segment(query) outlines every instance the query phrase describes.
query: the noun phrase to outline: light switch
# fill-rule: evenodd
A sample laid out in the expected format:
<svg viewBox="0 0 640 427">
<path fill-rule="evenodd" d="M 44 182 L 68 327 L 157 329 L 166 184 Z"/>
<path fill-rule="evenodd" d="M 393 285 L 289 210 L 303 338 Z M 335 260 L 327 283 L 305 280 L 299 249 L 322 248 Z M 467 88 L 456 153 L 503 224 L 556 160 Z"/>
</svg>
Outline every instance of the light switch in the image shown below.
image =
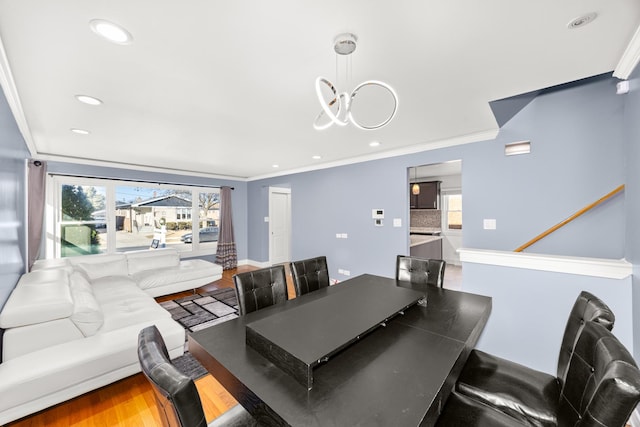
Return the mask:
<svg viewBox="0 0 640 427">
<path fill-rule="evenodd" d="M 486 230 L 495 230 L 496 228 L 496 219 L 484 219 L 483 222 L 483 228 Z"/>
<path fill-rule="evenodd" d="M 264 222 L 267 223 L 269 222 L 269 217 L 267 216 L 264 217 Z"/>
<path fill-rule="evenodd" d="M 394 218 L 393 221 L 393 227 L 401 227 L 402 225 L 402 219 L 400 218 Z"/>
</svg>

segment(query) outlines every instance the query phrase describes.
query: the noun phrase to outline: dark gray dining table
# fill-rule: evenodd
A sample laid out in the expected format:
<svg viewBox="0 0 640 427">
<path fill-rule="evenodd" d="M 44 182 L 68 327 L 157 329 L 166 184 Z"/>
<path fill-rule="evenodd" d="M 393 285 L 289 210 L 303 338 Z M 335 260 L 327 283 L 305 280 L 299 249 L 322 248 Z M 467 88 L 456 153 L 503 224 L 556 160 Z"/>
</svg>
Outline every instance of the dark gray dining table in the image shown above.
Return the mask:
<svg viewBox="0 0 640 427">
<path fill-rule="evenodd" d="M 471 350 L 478 340 L 491 312 L 491 297 L 399 281 L 379 276 L 365 274 L 343 282 L 193 333 L 188 338 L 188 349 L 207 369 L 262 425 L 319 426 L 426 426 L 434 424 Z M 284 365 L 289 362 L 300 365 L 300 360 L 307 364 L 313 380 L 307 384 Z M 252 334 L 256 331 L 268 338 L 268 346 L 247 343 L 247 330 Z M 315 354 L 327 355 L 314 361 Z"/>
</svg>

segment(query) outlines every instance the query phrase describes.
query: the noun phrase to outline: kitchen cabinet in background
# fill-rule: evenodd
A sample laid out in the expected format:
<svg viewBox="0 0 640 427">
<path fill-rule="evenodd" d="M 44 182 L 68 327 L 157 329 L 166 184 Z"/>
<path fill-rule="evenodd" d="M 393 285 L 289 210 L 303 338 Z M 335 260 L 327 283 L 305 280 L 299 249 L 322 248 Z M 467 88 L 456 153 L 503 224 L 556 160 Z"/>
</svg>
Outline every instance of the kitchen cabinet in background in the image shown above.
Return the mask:
<svg viewBox="0 0 640 427">
<path fill-rule="evenodd" d="M 414 196 L 411 190 L 413 183 L 410 183 L 410 209 L 439 209 L 440 205 L 439 201 L 440 197 L 440 181 L 431 181 L 429 182 L 422 182 L 418 183 L 420 187 L 420 193 Z"/>
</svg>

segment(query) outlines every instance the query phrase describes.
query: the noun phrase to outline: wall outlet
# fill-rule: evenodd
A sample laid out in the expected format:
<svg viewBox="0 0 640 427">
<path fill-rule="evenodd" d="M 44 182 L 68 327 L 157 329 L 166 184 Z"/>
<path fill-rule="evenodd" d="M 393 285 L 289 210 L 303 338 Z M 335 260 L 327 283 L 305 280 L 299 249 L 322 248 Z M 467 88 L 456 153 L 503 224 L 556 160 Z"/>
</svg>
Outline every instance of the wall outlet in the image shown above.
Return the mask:
<svg viewBox="0 0 640 427">
<path fill-rule="evenodd" d="M 393 221 L 393 227 L 401 227 L 402 225 L 402 219 L 400 218 L 394 218 Z"/>
<path fill-rule="evenodd" d="M 350 271 L 348 270 L 343 270 L 343 271 L 342 275 L 343 274 L 346 276 L 350 276 Z"/>
<path fill-rule="evenodd" d="M 348 238 L 348 234 L 346 233 L 342 233 L 341 236 L 341 238 L 346 239 Z"/>
</svg>

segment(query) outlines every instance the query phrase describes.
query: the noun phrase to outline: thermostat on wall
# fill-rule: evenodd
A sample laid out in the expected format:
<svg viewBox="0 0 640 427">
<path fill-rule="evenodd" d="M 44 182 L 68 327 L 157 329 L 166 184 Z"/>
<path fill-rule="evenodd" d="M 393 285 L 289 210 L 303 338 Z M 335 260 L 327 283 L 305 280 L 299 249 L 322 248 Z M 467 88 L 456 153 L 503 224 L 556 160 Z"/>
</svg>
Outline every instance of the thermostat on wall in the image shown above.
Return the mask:
<svg viewBox="0 0 640 427">
<path fill-rule="evenodd" d="M 384 209 L 372 209 L 372 218 L 375 219 L 383 219 L 384 217 Z"/>
</svg>

